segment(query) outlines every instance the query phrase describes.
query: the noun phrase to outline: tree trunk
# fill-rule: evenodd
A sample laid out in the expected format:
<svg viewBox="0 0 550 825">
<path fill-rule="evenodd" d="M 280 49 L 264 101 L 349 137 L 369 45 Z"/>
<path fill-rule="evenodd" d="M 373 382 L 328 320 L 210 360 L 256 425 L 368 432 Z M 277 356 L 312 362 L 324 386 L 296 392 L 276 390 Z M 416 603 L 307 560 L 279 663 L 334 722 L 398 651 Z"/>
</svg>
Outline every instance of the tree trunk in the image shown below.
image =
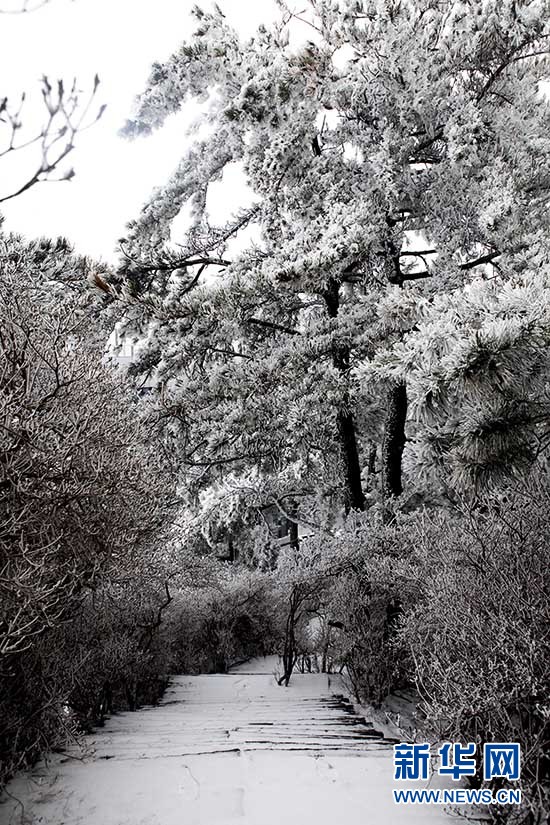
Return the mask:
<svg viewBox="0 0 550 825">
<path fill-rule="evenodd" d="M 341 409 L 338 413 L 338 427 L 343 459 L 346 488 L 344 505 L 347 514 L 352 509 L 365 510 L 365 497 L 362 489 L 361 474 L 354 422 L 352 413 Z"/>
<path fill-rule="evenodd" d="M 368 475 L 373 476 L 376 472 L 376 465 L 377 447 L 375 443 L 369 441 L 370 445 L 368 455 Z"/>
<path fill-rule="evenodd" d="M 299 600 L 296 588 L 293 587 L 290 598 L 289 608 L 289 612 L 287 616 L 283 655 L 283 675 L 278 679 L 278 684 L 288 686 L 297 658 L 295 634 L 296 615 L 299 604 Z"/>
<path fill-rule="evenodd" d="M 288 519 L 289 542 L 292 548 L 297 551 L 299 550 L 299 543 L 298 524 L 294 521 Z"/>
<path fill-rule="evenodd" d="M 384 499 L 400 496 L 403 490 L 402 483 L 402 456 L 405 443 L 405 427 L 407 411 L 407 399 L 406 386 L 404 382 L 399 382 L 392 387 L 388 394 L 388 403 L 382 452 L 383 488 Z"/>
<path fill-rule="evenodd" d="M 297 513 L 297 506 L 295 501 L 291 500 L 288 507 L 291 518 L 287 518 L 287 528 L 289 539 L 289 543 L 293 550 L 298 551 L 300 546 L 299 539 L 299 531 Z"/>
<path fill-rule="evenodd" d="M 355 424 L 350 408 L 350 398 L 346 390 L 337 417 L 338 438 L 340 443 L 344 470 L 345 489 L 344 502 L 345 512 L 349 513 L 350 509 L 365 510 L 365 498 L 362 487 L 358 445 Z M 337 280 L 331 279 L 323 295 L 326 304 L 329 317 L 336 318 L 339 310 L 339 293 L 340 285 Z M 349 370 L 350 350 L 349 345 L 334 341 L 332 349 L 333 364 L 341 373 L 345 373 Z"/>
</svg>

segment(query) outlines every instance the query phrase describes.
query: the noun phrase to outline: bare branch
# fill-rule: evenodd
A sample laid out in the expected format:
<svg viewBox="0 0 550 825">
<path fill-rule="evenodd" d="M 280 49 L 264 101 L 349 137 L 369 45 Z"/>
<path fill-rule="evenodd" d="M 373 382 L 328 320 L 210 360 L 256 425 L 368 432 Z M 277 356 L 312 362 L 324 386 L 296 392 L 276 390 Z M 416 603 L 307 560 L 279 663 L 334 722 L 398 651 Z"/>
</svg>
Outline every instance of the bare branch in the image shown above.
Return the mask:
<svg viewBox="0 0 550 825">
<path fill-rule="evenodd" d="M 42 80 L 41 92 L 45 115 L 42 126 L 37 133 L 19 142 L 18 138 L 22 127 L 22 109 L 27 97 L 23 94 L 18 105 L 12 109 L 6 97 L 0 103 L 0 136 L 4 132 L 4 149 L 0 150 L 0 159 L 9 157 L 12 153 L 39 146 L 39 159 L 32 173 L 9 193 L 0 196 L 0 203 L 8 201 L 22 194 L 38 183 L 46 181 L 69 181 L 74 175 L 74 170 L 70 168 L 55 176 L 64 161 L 74 149 L 77 135 L 97 123 L 105 111 L 105 105 L 100 105 L 95 113 L 88 119 L 89 112 L 94 103 L 100 80 L 96 74 L 90 94 L 84 104 L 80 106 L 80 95 L 74 81 L 68 92 L 61 79 L 53 86 L 45 75 Z"/>
</svg>

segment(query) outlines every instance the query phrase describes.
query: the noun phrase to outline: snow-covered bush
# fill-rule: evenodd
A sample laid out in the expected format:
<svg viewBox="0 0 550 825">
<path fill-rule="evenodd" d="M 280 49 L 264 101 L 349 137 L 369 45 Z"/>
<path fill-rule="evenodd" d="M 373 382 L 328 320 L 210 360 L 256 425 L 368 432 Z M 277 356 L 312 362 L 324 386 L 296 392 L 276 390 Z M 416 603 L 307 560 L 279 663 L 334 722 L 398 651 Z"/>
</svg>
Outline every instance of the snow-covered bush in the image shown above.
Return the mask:
<svg viewBox="0 0 550 825">
<path fill-rule="evenodd" d="M 74 710 L 79 718 L 95 719 L 99 685 L 111 680 L 131 685 L 145 674 L 159 604 L 164 598 L 162 587 L 144 564 L 144 549 L 154 545 L 168 500 L 169 484 L 133 399 L 104 367 L 100 328 L 93 325 L 94 302 L 84 279 L 92 265 L 72 255 L 64 241 L 26 244 L 16 237 L 0 236 L 0 720 L 1 779 L 58 742 Z M 124 700 L 128 706 L 136 703 L 134 686 Z"/>
<path fill-rule="evenodd" d="M 344 673 L 358 701 L 380 704 L 390 691 L 409 682 L 410 676 L 408 657 L 396 632 L 403 605 L 411 605 L 416 597 L 416 587 L 411 562 L 413 548 L 408 538 L 408 523 L 411 517 L 402 515 L 393 524 L 385 524 L 381 513 L 373 510 L 366 514 L 347 519 L 333 535 L 323 536 L 322 545 L 325 558 L 330 559 L 323 597 L 319 613 L 321 634 L 318 644 L 322 667 L 336 667 Z"/>
<path fill-rule="evenodd" d="M 336 582 L 331 602 L 332 621 L 337 630 L 332 635 L 332 655 L 345 666 L 345 671 L 357 699 L 378 706 L 391 691 L 406 684 L 408 680 L 406 657 L 395 635 L 395 627 L 401 604 L 401 595 L 399 589 L 388 581 L 374 580 L 365 559 L 358 561 L 354 568 Z"/>
<path fill-rule="evenodd" d="M 274 599 L 269 578 L 259 573 L 221 569 L 217 573 L 214 581 L 204 588 L 188 587 L 176 593 L 164 630 L 172 646 L 171 663 L 172 670 L 182 672 L 226 672 L 231 665 L 238 661 L 259 655 L 266 655 L 273 652 L 279 631 Z"/>
<path fill-rule="evenodd" d="M 2 761 L 0 780 L 35 760 L 43 753 L 65 745 L 84 731 L 102 722 L 104 716 L 118 709 L 135 709 L 141 704 L 154 702 L 164 690 L 168 665 L 167 653 L 156 633 L 148 640 L 147 630 L 152 627 L 151 617 L 156 616 L 163 595 L 152 583 L 135 577 L 131 582 L 122 586 L 105 583 L 93 592 L 86 592 L 78 608 L 74 608 L 69 620 L 37 637 L 26 651 L 5 659 L 0 672 L 2 728 L 0 734 L 0 750 Z"/>
<path fill-rule="evenodd" d="M 295 666 L 300 658 L 322 657 L 324 646 L 322 628 L 326 618 L 326 608 L 332 583 L 341 571 L 342 560 L 335 556 L 332 545 L 320 534 L 301 540 L 297 539 L 281 548 L 273 574 L 274 590 L 277 597 L 279 614 L 283 623 L 281 640 L 278 649 L 282 657 L 282 673 L 278 683 L 288 685 Z"/>
<path fill-rule="evenodd" d="M 550 488 L 547 476 L 527 480 L 459 515 L 442 514 L 418 521 L 415 533 L 417 576 L 421 596 L 416 605 L 405 609 L 400 637 L 414 661 L 414 674 L 428 728 L 440 739 L 468 742 L 520 742 L 522 755 L 522 782 L 525 806 L 520 813 L 508 814 L 513 822 L 535 823 L 546 821 L 542 812 L 549 810 L 550 750 L 550 636 L 549 566 Z M 497 821 L 505 820 L 503 810 L 498 808 Z"/>
</svg>

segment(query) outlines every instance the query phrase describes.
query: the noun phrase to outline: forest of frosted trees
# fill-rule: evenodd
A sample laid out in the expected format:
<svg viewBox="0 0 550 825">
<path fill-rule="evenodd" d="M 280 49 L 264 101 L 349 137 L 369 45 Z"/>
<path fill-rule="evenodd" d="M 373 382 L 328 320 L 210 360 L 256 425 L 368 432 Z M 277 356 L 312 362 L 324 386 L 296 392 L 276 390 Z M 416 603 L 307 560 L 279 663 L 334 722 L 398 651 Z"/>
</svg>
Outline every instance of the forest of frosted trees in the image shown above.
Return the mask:
<svg viewBox="0 0 550 825">
<path fill-rule="evenodd" d="M 192 101 L 200 103 L 180 163 L 136 211 L 119 243 L 117 266 L 94 261 L 61 238 L 30 240 L 0 227 L 0 783 L 118 709 L 134 709 L 161 696 L 170 673 L 223 673 L 236 661 L 270 652 L 282 655 L 281 692 L 299 668 L 342 671 L 357 701 L 378 707 L 397 689 L 415 693 L 420 741 L 521 743 L 523 806 L 489 811 L 492 821 L 539 825 L 550 815 L 550 192 L 549 3 L 544 0 L 310 0 L 300 12 L 280 1 L 278 20 L 243 39 L 219 9 L 194 9 L 195 31 L 166 62 L 155 64 L 120 137 L 142 141 Z M 42 157 L 14 189 L 0 190 L 0 205 L 37 185 L 74 176 L 62 167 L 80 133 L 102 115 L 100 82 L 84 92 L 42 79 L 46 123 L 35 130 Z M 0 100 L 0 159 L 6 164 L 15 152 L 25 108 L 8 98 Z M 243 185 L 227 199 L 225 221 L 211 217 L 220 182 L 237 175 Z M 130 365 L 120 370 L 113 330 L 134 348 Z"/>
</svg>

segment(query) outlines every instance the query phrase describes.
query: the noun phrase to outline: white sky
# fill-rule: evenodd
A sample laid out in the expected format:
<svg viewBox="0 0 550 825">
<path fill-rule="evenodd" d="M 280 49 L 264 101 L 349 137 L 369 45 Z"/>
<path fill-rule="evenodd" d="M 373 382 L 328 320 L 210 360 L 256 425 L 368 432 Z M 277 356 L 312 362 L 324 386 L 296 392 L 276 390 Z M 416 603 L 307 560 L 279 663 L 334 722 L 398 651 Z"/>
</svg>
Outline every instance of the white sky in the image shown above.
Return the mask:
<svg viewBox="0 0 550 825">
<path fill-rule="evenodd" d="M 195 0 L 51 0 L 43 7 L 29 14 L 0 14 L 0 98 L 7 96 L 15 101 L 23 90 L 33 94 L 24 111 L 24 125 L 39 127 L 42 116 L 39 87 L 40 78 L 45 73 L 51 80 L 62 77 L 69 83 L 75 75 L 83 89 L 90 88 L 96 71 L 101 79 L 97 103 L 107 103 L 108 107 L 102 120 L 89 131 L 77 137 L 77 147 L 67 160 L 66 167 L 75 166 L 76 176 L 71 182 L 39 184 L 20 196 L 0 206 L 6 229 L 21 232 L 31 237 L 65 235 L 76 245 L 77 251 L 114 261 L 117 238 L 123 235 L 126 221 L 136 215 L 153 187 L 164 182 L 184 152 L 183 131 L 192 113 L 187 111 L 172 117 L 164 128 L 151 137 L 131 142 L 118 137 L 117 132 L 130 113 L 134 98 L 144 87 L 152 61 L 164 61 L 193 30 L 189 14 Z M 229 20 L 245 35 L 251 34 L 260 22 L 269 22 L 274 16 L 273 0 L 219 0 L 219 4 Z M 0 159 L 0 195 L 8 194 L 14 170 L 24 161 L 21 152 L 17 163 L 14 155 Z M 17 0 L 0 0 L 0 9 L 9 9 L 22 4 Z"/>
</svg>

